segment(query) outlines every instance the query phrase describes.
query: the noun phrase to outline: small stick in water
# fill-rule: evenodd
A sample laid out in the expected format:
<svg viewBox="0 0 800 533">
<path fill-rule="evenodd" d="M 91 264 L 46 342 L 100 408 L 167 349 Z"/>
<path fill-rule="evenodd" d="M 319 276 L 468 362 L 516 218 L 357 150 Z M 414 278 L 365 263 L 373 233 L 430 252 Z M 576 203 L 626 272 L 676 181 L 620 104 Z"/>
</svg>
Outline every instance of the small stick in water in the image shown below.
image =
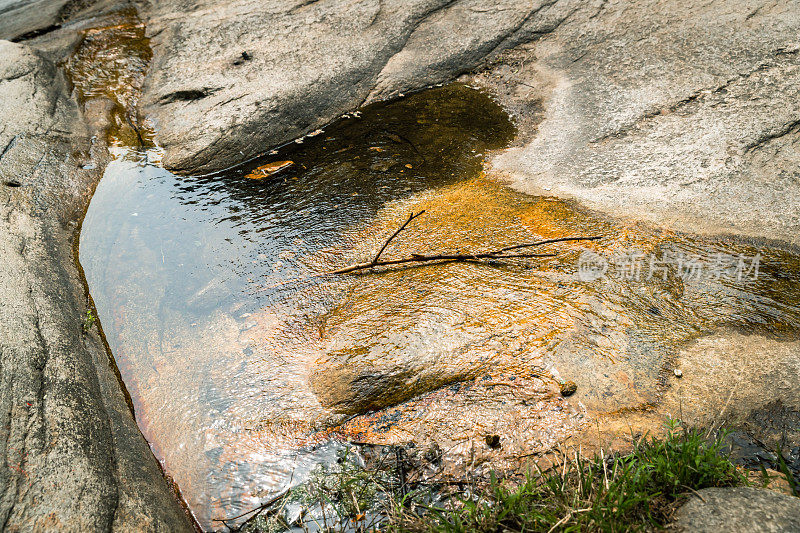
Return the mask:
<svg viewBox="0 0 800 533">
<path fill-rule="evenodd" d="M 372 261 L 354 264 L 329 272 L 331 274 L 342 274 L 382 266 L 396 265 L 410 263 L 419 263 L 435 261 L 461 262 L 478 261 L 486 259 L 532 258 L 553 257 L 557 255 L 553 253 L 540 254 L 523 252 L 519 253 L 508 253 L 516 250 L 553 243 L 575 241 L 593 241 L 601 238 L 601 236 L 581 237 L 568 237 L 549 239 L 540 241 L 509 246 L 492 251 L 469 254 L 442 254 L 428 255 L 413 253 L 408 258 L 380 261 L 380 257 L 392 240 L 416 218 L 426 212 L 423 210 L 418 213 L 411 212 L 407 220 L 386 240 Z"/>
</svg>

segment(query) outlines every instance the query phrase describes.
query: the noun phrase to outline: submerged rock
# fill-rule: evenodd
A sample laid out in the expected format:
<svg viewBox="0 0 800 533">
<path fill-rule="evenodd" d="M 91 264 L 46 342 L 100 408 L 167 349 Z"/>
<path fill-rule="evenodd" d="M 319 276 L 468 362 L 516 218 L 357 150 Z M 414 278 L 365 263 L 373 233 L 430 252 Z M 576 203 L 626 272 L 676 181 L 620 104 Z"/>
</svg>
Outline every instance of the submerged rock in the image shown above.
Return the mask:
<svg viewBox="0 0 800 533">
<path fill-rule="evenodd" d="M 494 434 L 486 435 L 485 440 L 487 446 L 492 449 L 499 449 L 501 446 L 501 440 L 499 435 Z"/>
<path fill-rule="evenodd" d="M 560 387 L 560 392 L 562 396 L 567 397 L 573 395 L 577 390 L 577 384 L 573 381 L 567 381 L 562 383 Z"/>
<path fill-rule="evenodd" d="M 762 281 L 690 283 L 674 273 L 646 285 L 617 279 L 578 280 L 554 261 L 525 265 L 462 265 L 392 271 L 360 280 L 350 292 L 308 290 L 299 301 L 310 308 L 287 321 L 269 309 L 240 324 L 229 314 L 207 312 L 227 287 L 217 283 L 198 287 L 188 305 L 208 320 L 200 326 L 163 304 L 181 296 L 159 276 L 101 267 L 120 280 L 115 319 L 130 350 L 115 353 L 119 360 L 148 367 L 138 386 L 148 393 L 158 386 L 187 393 L 167 407 L 156 393 L 141 405 L 154 416 L 142 426 L 180 452 L 172 463 L 205 509 L 204 519 L 232 515 L 229 504 L 255 503 L 279 476 L 254 476 L 256 462 L 274 465 L 287 450 L 307 449 L 330 434 L 313 432 L 312 421 L 346 421 L 329 431 L 362 442 L 439 441 L 450 456 L 466 457 L 489 430 L 509 456 L 542 452 L 597 419 L 597 432 L 656 427 L 669 414 L 703 426 L 754 421 L 776 398 L 798 409 L 798 262 L 790 253 L 769 247 L 769 271 Z M 443 81 L 527 40 L 470 80 L 492 88 L 516 117 L 524 134 L 516 147 L 493 159 L 493 168 L 525 192 L 576 199 L 600 211 L 706 233 L 724 231 L 797 243 L 800 202 L 797 197 L 798 89 L 798 5 L 720 0 L 694 7 L 675 0 L 616 2 L 562 0 L 521 3 L 459 0 L 280 2 L 154 2 L 146 15 L 154 56 L 142 97 L 170 167 L 189 172 L 219 170 L 318 128 L 364 103 Z M 2 404 L 8 429 L 3 487 L 11 495 L 0 507 L 5 526 L 47 527 L 51 518 L 67 529 L 183 529 L 187 528 L 127 410 L 97 337 L 82 337 L 83 295 L 70 255 L 68 225 L 76 222 L 97 176 L 70 147 L 89 136 L 54 67 L 26 47 L 2 43 L 0 86 L 7 106 L 0 113 L 1 225 L 0 310 L 3 326 Z M 712 242 L 601 217 L 570 202 L 512 194 L 487 183 L 440 183 L 430 192 L 419 186 L 359 226 L 335 217 L 339 193 L 363 194 L 364 183 L 347 178 L 366 163 L 354 155 L 334 178 L 338 194 L 310 196 L 326 225 L 344 233 L 354 255 L 374 252 L 374 244 L 412 208 L 439 206 L 435 227 L 404 242 L 416 251 L 572 234 L 576 229 L 610 236 L 597 251 L 611 253 L 637 245 L 654 254 L 673 244 L 688 252 L 754 253 L 764 242 L 723 239 Z M 379 174 L 427 172 L 428 160 L 413 134 L 371 131 L 367 149 L 387 156 L 367 167 Z M 559 395 L 556 386 L 527 371 L 541 365 L 576 380 Z M 165 253 L 134 234 L 132 249 L 165 270 Z M 329 271 L 334 254 L 327 250 L 305 260 L 314 272 Z M 224 356 L 232 352 L 246 370 L 232 378 Z M 205 476 L 207 464 L 232 466 Z M 687 375 L 674 381 L 676 360 Z M 86 105 L 105 115 L 103 101 Z M 146 321 L 161 320 L 167 336 Z M 226 396 L 219 383 L 243 394 Z M 198 420 L 211 423 L 200 436 Z"/>
</svg>

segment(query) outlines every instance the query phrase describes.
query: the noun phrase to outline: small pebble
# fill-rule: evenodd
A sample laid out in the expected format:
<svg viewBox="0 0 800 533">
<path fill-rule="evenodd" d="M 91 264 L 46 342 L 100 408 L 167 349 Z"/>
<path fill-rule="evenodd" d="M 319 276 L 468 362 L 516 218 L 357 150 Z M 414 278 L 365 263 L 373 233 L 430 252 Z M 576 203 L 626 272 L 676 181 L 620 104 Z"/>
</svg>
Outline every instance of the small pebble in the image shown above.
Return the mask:
<svg viewBox="0 0 800 533">
<path fill-rule="evenodd" d="M 681 370 L 677 368 L 675 368 L 673 372 L 674 372 L 674 374 L 677 378 L 681 378 L 682 376 L 683 375 Z"/>
<path fill-rule="evenodd" d="M 560 391 L 562 396 L 567 397 L 572 395 L 576 392 L 577 388 L 577 384 L 572 381 L 567 381 L 562 383 Z"/>
<path fill-rule="evenodd" d="M 493 434 L 489 434 L 491 435 L 486 435 L 485 440 L 487 445 L 492 449 L 496 449 L 500 448 L 501 444 L 500 443 L 500 439 L 499 435 Z"/>
</svg>

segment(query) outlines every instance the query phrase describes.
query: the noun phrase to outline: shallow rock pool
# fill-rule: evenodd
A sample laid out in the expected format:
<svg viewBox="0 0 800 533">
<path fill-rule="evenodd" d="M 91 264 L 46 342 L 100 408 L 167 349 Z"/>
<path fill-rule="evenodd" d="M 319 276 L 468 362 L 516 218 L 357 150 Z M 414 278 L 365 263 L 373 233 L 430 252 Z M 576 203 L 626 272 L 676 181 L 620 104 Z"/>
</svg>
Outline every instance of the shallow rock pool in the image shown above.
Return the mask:
<svg viewBox="0 0 800 533">
<path fill-rule="evenodd" d="M 456 83 L 366 108 L 309 137 L 227 173 L 203 177 L 177 176 L 158 166 L 158 151 L 119 150 L 95 193 L 81 230 L 80 259 L 107 339 L 134 404 L 140 428 L 204 529 L 221 527 L 217 519 L 235 516 L 255 507 L 288 484 L 299 482 L 315 462 L 329 459 L 340 442 L 439 444 L 455 466 L 465 458 L 496 461 L 538 453 L 574 434 L 600 415 L 653 408 L 671 386 L 682 347 L 727 328 L 795 342 L 800 324 L 800 259 L 788 250 L 731 237 L 695 237 L 596 215 L 562 199 L 525 196 L 505 188 L 497 176 L 483 174 L 485 159 L 514 141 L 512 120 L 483 92 Z M 385 253 L 387 258 L 444 251 L 466 253 L 567 236 L 603 236 L 599 241 L 553 244 L 541 250 L 559 254 L 552 258 L 419 265 L 334 276 L 329 271 L 370 258 L 411 211 L 427 211 L 395 239 Z M 558 394 L 560 380 L 576 381 L 579 392 L 567 399 Z M 500 449 L 480 447 L 487 434 L 500 435 Z"/>
</svg>

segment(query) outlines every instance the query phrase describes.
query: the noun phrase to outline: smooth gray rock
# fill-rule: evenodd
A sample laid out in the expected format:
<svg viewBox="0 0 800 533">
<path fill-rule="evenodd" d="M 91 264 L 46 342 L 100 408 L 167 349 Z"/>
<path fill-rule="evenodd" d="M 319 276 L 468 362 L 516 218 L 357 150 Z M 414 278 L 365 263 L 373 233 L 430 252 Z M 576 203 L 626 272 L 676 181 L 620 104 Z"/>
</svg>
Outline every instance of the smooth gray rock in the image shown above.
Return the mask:
<svg viewBox="0 0 800 533">
<path fill-rule="evenodd" d="M 671 526 L 672 530 L 696 533 L 717 533 L 721 531 L 732 533 L 791 533 L 800 532 L 800 499 L 769 490 L 746 487 L 737 488 L 712 488 L 700 490 L 699 497 L 694 496 L 677 511 L 675 522 Z"/>
<path fill-rule="evenodd" d="M 72 238 L 101 171 L 80 169 L 90 159 L 88 133 L 75 103 L 66 96 L 66 83 L 56 67 L 25 46 L 0 40 L 0 182 L 0 398 L 0 529 L 11 531 L 191 531 L 191 526 L 167 485 L 148 446 L 138 431 L 113 365 L 94 326 L 85 329 L 86 301 L 81 276 L 74 262 Z"/>
<path fill-rule="evenodd" d="M 61 24 L 71 0 L 0 0 L 0 39 L 14 40 L 34 33 L 48 31 Z"/>
<path fill-rule="evenodd" d="M 494 170 L 507 173 L 517 188 L 530 192 L 575 198 L 596 209 L 695 231 L 728 231 L 798 242 L 800 220 L 798 192 L 798 91 L 800 3 L 721 0 L 695 4 L 674 0 L 610 1 L 549 0 L 485 2 L 461 0 L 361 0 L 191 2 L 172 0 L 148 5 L 148 30 L 155 53 L 144 98 L 145 112 L 155 121 L 168 166 L 185 171 L 208 171 L 226 167 L 310 131 L 360 104 L 453 78 L 516 44 L 514 68 L 502 60 L 474 79 L 505 84 L 499 98 L 519 115 L 525 137 L 521 146 L 494 159 Z M 0 47 L 0 243 L 0 434 L 4 465 L 0 470 L 0 528 L 75 530 L 181 530 L 187 527 L 128 411 L 108 358 L 95 333 L 83 335 L 84 296 L 69 239 L 99 174 L 78 170 L 88 148 L 82 121 L 54 67 L 26 48 L 3 43 Z M 4 1 L 0 6 L 0 35 L 13 37 L 54 24 L 65 3 Z"/>
<path fill-rule="evenodd" d="M 523 145 L 498 156 L 493 162 L 494 170 L 507 173 L 513 186 L 528 193 L 573 198 L 590 207 L 618 216 L 649 220 L 657 224 L 697 233 L 726 232 L 800 242 L 800 2 L 747 0 L 688 3 L 675 0 L 649 0 L 633 2 L 608 1 L 593 12 L 582 10 L 552 32 L 516 51 L 516 70 L 501 62 L 482 76 L 489 81 L 499 76 L 512 87 L 500 98 L 512 107 L 537 98 L 544 104 L 543 120 Z"/>
<path fill-rule="evenodd" d="M 144 113 L 155 123 L 158 143 L 166 149 L 165 166 L 184 172 L 216 171 L 267 151 L 271 147 L 308 133 L 366 102 L 445 81 L 477 65 L 486 55 L 529 39 L 532 35 L 552 30 L 582 3 L 577 0 L 500 1 L 488 3 L 477 0 L 327 0 L 323 1 L 287 0 L 268 2 L 249 0 L 187 2 L 175 0 L 155 3 L 146 18 L 154 56 L 145 88 Z"/>
</svg>

